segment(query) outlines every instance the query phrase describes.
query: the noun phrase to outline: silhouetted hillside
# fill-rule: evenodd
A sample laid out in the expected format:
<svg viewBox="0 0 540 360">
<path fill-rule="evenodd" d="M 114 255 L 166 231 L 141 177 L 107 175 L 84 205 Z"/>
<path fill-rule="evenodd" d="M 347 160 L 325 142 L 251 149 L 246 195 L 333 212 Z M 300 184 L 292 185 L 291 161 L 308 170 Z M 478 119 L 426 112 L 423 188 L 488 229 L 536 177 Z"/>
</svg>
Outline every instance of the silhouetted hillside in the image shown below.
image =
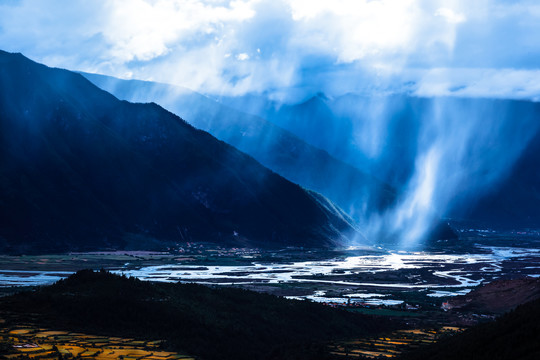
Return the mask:
<svg viewBox="0 0 540 360">
<path fill-rule="evenodd" d="M 175 284 L 144 282 L 133 278 L 129 279 L 103 272 L 83 270 L 54 285 L 0 299 L 1 309 L 23 315 L 30 313 L 37 314 L 38 322 L 45 326 L 113 336 L 137 337 L 155 339 L 165 339 L 170 348 L 196 356 L 201 359 L 325 359 L 325 343 L 330 340 L 352 338 L 388 329 L 390 322 L 335 309 L 306 301 L 289 300 L 270 295 L 233 288 L 211 288 L 194 284 Z"/>
<path fill-rule="evenodd" d="M 197 130 L 178 117 L 155 104 L 134 104 L 119 100 L 95 86 L 78 74 L 37 64 L 18 54 L 0 53 L 0 250 L 25 252 L 130 247 L 147 248 L 175 242 L 192 240 L 267 246 L 322 246 L 338 243 L 348 234 L 355 232 L 348 219 L 341 211 L 320 201 L 309 192 L 266 169 L 253 159 L 203 131 Z"/>
<path fill-rule="evenodd" d="M 510 360 L 534 360 L 540 358 L 540 300 L 536 300 L 520 306 L 497 319 L 495 322 L 477 326 L 467 330 L 463 333 L 449 338 L 402 357 L 403 360 Z"/>
</svg>

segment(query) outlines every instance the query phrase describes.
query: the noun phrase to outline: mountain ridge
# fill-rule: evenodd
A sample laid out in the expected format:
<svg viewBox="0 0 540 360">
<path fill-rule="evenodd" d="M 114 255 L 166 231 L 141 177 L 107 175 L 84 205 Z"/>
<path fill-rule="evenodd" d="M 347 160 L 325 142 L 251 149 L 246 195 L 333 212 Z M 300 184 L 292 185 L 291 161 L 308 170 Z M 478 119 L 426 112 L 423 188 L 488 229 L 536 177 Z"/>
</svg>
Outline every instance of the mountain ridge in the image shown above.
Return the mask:
<svg viewBox="0 0 540 360">
<path fill-rule="evenodd" d="M 205 132 L 194 128 L 179 117 L 155 104 L 134 104 L 122 101 L 92 84 L 82 76 L 62 69 L 54 69 L 35 63 L 23 56 L 0 52 L 0 125 L 2 136 L 0 147 L 0 198 L 2 213 L 0 221 L 0 246 L 5 251 L 26 252 L 36 248 L 46 251 L 72 250 L 149 245 L 169 245 L 179 241 L 193 240 L 264 246 L 326 246 L 338 244 L 349 236 L 358 236 L 357 230 L 347 218 L 316 200 L 312 194 L 263 167 L 255 160 Z"/>
<path fill-rule="evenodd" d="M 307 188 L 312 189 L 325 195 L 342 208 L 357 221 L 362 220 L 370 212 L 379 212 L 385 210 L 395 202 L 396 194 L 394 189 L 375 177 L 364 172 L 341 160 L 334 158 L 326 151 L 318 148 L 302 140 L 292 133 L 262 118 L 239 111 L 215 101 L 205 96 L 184 88 L 171 85 L 139 80 L 121 80 L 107 75 L 80 73 L 98 86 L 124 100 L 139 102 L 155 101 L 174 113 L 180 115 L 193 125 L 211 133 L 218 138 L 251 155 L 263 164 L 286 178 Z"/>
<path fill-rule="evenodd" d="M 292 132 L 307 142 L 315 144 L 335 157 L 373 174 L 393 187 L 399 195 L 407 189 L 407 185 L 414 174 L 417 160 L 422 156 L 421 140 L 426 128 L 432 131 L 430 139 L 438 134 L 446 145 L 457 140 L 455 146 L 445 150 L 452 151 L 460 146 L 459 140 L 465 137 L 484 141 L 484 151 L 478 152 L 476 140 L 467 144 L 469 153 L 462 160 L 461 166 L 470 172 L 468 179 L 461 184 L 452 195 L 445 209 L 439 209 L 440 216 L 451 219 L 471 221 L 487 226 L 504 229 L 540 227 L 540 216 L 536 210 L 540 204 L 540 172 L 536 171 L 540 162 L 538 155 L 540 147 L 540 103 L 522 100 L 483 98 L 431 97 L 417 97 L 404 94 L 394 94 L 386 96 L 372 96 L 349 93 L 338 97 L 330 98 L 317 95 L 295 104 L 284 104 L 255 96 L 220 98 L 224 104 L 260 116 Z M 446 129 L 446 134 L 434 132 L 429 123 L 437 122 Z M 467 119 L 474 120 L 473 134 L 462 132 L 462 128 L 467 127 Z M 354 144 L 355 135 L 364 145 Z M 504 170 L 497 174 L 500 168 L 499 162 L 503 164 Z M 444 168 L 445 164 L 441 162 L 440 167 Z M 458 167 L 455 171 L 464 171 Z M 514 155 L 508 155 L 517 150 Z M 470 155 L 475 152 L 476 157 Z"/>
</svg>

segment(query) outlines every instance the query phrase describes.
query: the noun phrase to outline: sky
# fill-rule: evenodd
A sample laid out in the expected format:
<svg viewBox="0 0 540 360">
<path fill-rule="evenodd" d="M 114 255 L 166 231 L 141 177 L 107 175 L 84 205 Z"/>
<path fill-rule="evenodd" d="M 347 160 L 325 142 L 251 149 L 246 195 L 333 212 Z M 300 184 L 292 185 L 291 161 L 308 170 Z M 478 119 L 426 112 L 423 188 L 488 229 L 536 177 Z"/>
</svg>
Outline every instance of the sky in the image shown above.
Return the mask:
<svg viewBox="0 0 540 360">
<path fill-rule="evenodd" d="M 540 2 L 533 0 L 510 1 L 498 0 L 261 0 L 91 0 L 0 0 L 0 49 L 12 52 L 20 52 L 34 60 L 52 66 L 110 75 L 127 79 L 132 78 L 170 83 L 208 94 L 234 96 L 250 93 L 262 93 L 278 98 L 294 92 L 303 96 L 322 91 L 331 96 L 352 92 L 373 94 L 402 92 L 423 96 L 445 95 L 540 100 Z"/>
</svg>

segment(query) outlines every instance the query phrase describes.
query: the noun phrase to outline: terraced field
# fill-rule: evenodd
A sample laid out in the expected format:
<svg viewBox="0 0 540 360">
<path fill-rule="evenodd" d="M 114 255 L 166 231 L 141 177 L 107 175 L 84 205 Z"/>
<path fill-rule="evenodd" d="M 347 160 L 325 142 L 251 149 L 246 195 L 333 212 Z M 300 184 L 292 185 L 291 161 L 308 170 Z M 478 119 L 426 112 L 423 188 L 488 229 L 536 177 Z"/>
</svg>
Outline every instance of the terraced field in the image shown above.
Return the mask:
<svg viewBox="0 0 540 360">
<path fill-rule="evenodd" d="M 402 353 L 408 351 L 418 348 L 420 346 L 433 343 L 437 341 L 443 336 L 459 333 L 464 329 L 456 327 L 443 327 L 439 329 L 429 329 L 397 330 L 383 337 L 377 337 L 361 339 L 356 341 L 346 342 L 332 345 L 332 354 L 344 358 L 356 357 L 361 358 L 391 358 L 396 357 Z"/>
<path fill-rule="evenodd" d="M 3 342 L 11 346 L 9 353 L 0 354 L 0 358 L 11 359 L 26 359 L 55 360 L 63 358 L 76 358 L 102 360 L 112 360 L 116 359 L 131 360 L 194 360 L 191 356 L 161 350 L 162 341 L 138 341 L 128 338 L 106 337 L 63 331 L 55 331 L 29 326 L 18 327 L 0 327 L 0 336 Z"/>
</svg>

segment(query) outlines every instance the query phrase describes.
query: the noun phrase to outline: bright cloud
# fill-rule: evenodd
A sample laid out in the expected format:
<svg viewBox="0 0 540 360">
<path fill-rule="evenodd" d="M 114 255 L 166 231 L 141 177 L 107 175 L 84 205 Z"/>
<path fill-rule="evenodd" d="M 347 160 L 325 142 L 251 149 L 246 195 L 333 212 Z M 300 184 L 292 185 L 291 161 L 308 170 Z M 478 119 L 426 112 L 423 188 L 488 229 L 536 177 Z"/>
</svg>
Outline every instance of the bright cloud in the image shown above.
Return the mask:
<svg viewBox="0 0 540 360">
<path fill-rule="evenodd" d="M 465 21 L 466 19 L 464 15 L 463 14 L 454 12 L 452 9 L 444 8 L 439 8 L 435 13 L 436 16 L 439 16 L 443 18 L 448 22 L 453 24 L 457 24 Z"/>
<path fill-rule="evenodd" d="M 228 35 L 222 29 L 225 24 L 233 24 L 251 18 L 255 15 L 249 2 L 235 1 L 228 3 L 221 1 L 212 1 L 208 3 L 186 0 L 167 1 L 163 0 L 150 2 L 142 0 L 123 0 L 104 4 L 104 11 L 109 14 L 109 20 L 103 31 L 105 37 L 111 48 L 111 58 L 121 61 L 127 61 L 136 60 L 147 61 L 166 54 L 174 49 L 174 46 L 198 37 L 213 36 L 215 41 L 219 42 L 223 36 Z"/>
<path fill-rule="evenodd" d="M 247 60 L 251 57 L 246 53 L 241 53 L 237 55 L 236 58 L 241 61 Z"/>
<path fill-rule="evenodd" d="M 494 92 L 500 96 L 521 94 L 525 97 L 539 97 L 535 87 L 520 71 L 536 71 L 536 60 L 540 54 L 536 39 L 540 31 L 540 6 L 531 0 L 524 0 L 510 3 L 500 0 L 479 0 L 472 3 L 466 0 L 233 0 L 129 0 L 105 1 L 18 0 L 0 4 L 0 43 L 5 50 L 21 52 L 34 59 L 52 66 L 174 83 L 211 94 L 242 94 L 248 92 L 270 92 L 292 87 L 314 92 L 329 89 L 336 92 L 352 91 L 361 83 L 370 82 L 370 89 L 400 88 L 398 81 L 404 78 L 418 84 L 418 94 L 440 93 L 446 91 L 432 86 L 433 69 L 446 69 L 459 78 L 485 79 L 474 83 L 468 81 L 462 91 L 449 91 L 454 95 L 488 96 Z M 512 89 L 502 95 L 500 89 L 486 86 L 490 81 L 486 74 L 496 79 L 512 78 Z M 338 83 L 331 79 L 346 79 Z"/>
<path fill-rule="evenodd" d="M 334 54 L 339 61 L 350 62 L 362 59 L 369 55 L 380 56 L 388 52 L 402 52 L 407 46 L 413 46 L 416 29 L 416 23 L 421 20 L 422 11 L 418 3 L 410 0 L 394 1 L 339 0 L 330 2 L 322 0 L 311 1 L 302 0 L 291 0 L 290 4 L 292 11 L 292 18 L 296 21 L 301 35 L 300 40 L 305 41 L 310 45 L 318 46 L 323 51 Z"/>
</svg>

